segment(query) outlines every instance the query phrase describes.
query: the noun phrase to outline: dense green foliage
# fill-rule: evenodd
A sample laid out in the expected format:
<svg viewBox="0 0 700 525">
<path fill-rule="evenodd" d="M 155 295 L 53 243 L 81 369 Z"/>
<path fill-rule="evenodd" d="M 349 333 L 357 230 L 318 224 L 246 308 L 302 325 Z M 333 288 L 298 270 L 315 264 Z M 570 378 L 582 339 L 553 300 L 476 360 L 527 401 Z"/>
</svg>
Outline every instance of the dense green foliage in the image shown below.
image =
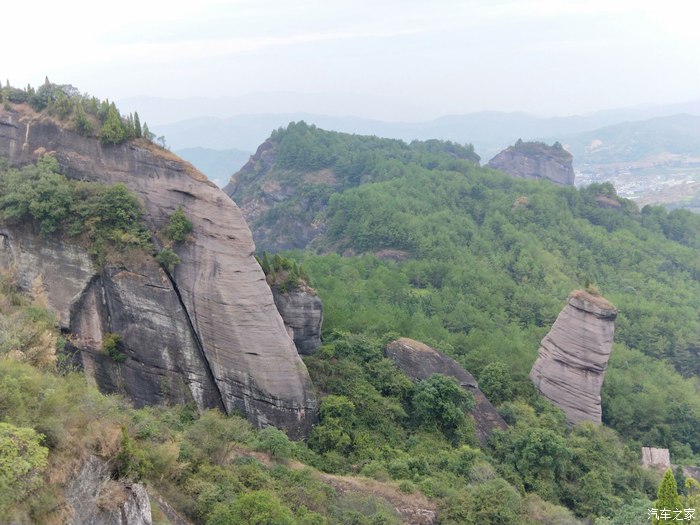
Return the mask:
<svg viewBox="0 0 700 525">
<path fill-rule="evenodd" d="M 120 144 L 128 140 L 143 137 L 150 141 L 153 137 L 148 133 L 143 134 L 141 123 L 137 113 L 122 116 L 114 103 L 107 100 L 101 101 L 94 97 L 83 94 L 75 87 L 67 84 L 61 85 L 52 83 L 47 79 L 37 90 L 29 86 L 23 90 L 8 85 L 0 88 L 0 98 L 3 102 L 4 109 L 11 109 L 11 104 L 19 104 L 28 103 L 36 112 L 43 112 L 62 121 L 69 121 L 78 133 L 84 136 L 91 136 L 96 129 L 102 144 Z M 143 128 L 147 130 L 145 122 Z"/>
<path fill-rule="evenodd" d="M 40 437 L 33 428 L 19 428 L 7 423 L 0 422 L 0 513 L 5 513 L 9 504 L 26 497 L 42 485 L 42 475 L 47 465 L 48 449 L 40 445 Z"/>
<path fill-rule="evenodd" d="M 0 218 L 11 224 L 31 224 L 44 235 L 59 234 L 82 241 L 100 262 L 109 254 L 131 249 L 151 251 L 150 234 L 142 222 L 142 207 L 134 195 L 122 183 L 111 186 L 101 184 L 69 180 L 60 174 L 57 161 L 52 156 L 43 156 L 36 165 L 29 165 L 20 169 L 4 168 L 0 165 Z"/>
<path fill-rule="evenodd" d="M 595 185 L 582 189 L 516 179 L 466 162 L 459 171 L 427 168 L 427 162 L 397 163 L 390 148 L 385 154 L 377 145 L 374 168 L 384 176 L 334 194 L 325 212 L 327 235 L 314 243 L 318 252 L 365 253 L 359 257 L 297 252 L 290 254 L 303 264 L 325 305 L 325 331 L 341 330 L 378 336 L 392 331 L 427 342 L 452 354 L 477 377 L 485 373 L 487 390 L 493 387 L 500 402 L 528 394 L 528 377 L 540 340 L 551 326 L 570 291 L 594 282 L 619 310 L 615 338 L 617 343 L 603 392 L 604 420 L 639 445 L 649 443 L 669 447 L 677 458 L 689 458 L 700 451 L 700 389 L 697 378 L 700 371 L 700 261 L 696 255 L 700 244 L 700 218 L 688 212 L 649 206 L 639 211 L 633 203 L 617 197 L 611 184 Z M 485 369 L 495 361 L 503 363 L 497 388 L 493 369 Z M 391 260 L 377 258 L 386 251 L 391 250 Z M 323 142 L 308 131 L 308 140 Z"/>
<path fill-rule="evenodd" d="M 262 256 L 256 256 L 257 261 L 266 276 L 268 284 L 273 285 L 283 292 L 295 290 L 308 284 L 309 280 L 308 276 L 301 265 L 294 260 L 285 257 L 279 254 L 270 257 L 267 252 L 263 252 Z"/>
<path fill-rule="evenodd" d="M 77 374 L 58 375 L 50 358 L 61 345 L 55 319 L 41 307 L 42 283 L 35 283 L 31 300 L 19 296 L 6 278 L 0 290 L 0 423 L 34 431 L 50 454 L 46 477 L 6 505 L 8 514 L 48 523 L 61 501 L 57 472 L 86 450 L 97 450 L 114 459 L 116 478 L 144 481 L 196 525 L 235 523 L 319 524 L 346 523 L 374 525 L 400 523 L 395 497 L 409 501 L 427 497 L 438 507 L 440 524 L 578 524 L 580 518 L 603 525 L 636 525 L 657 496 L 659 475 L 639 466 L 639 445 L 669 446 L 675 462 L 695 462 L 700 449 L 699 339 L 700 277 L 698 217 L 651 207 L 640 211 L 606 184 L 581 190 L 518 180 L 475 166 L 462 146 L 431 141 L 409 145 L 394 141 L 328 134 L 298 124 L 278 159 L 289 173 L 301 168 L 338 170 L 344 181 L 336 194 L 325 184 L 327 233 L 317 247 L 327 253 L 297 252 L 258 259 L 267 276 L 311 280 L 325 303 L 324 346 L 305 362 L 320 398 L 319 421 L 306 442 L 292 443 L 279 429 L 254 430 L 244 419 L 209 410 L 200 414 L 191 406 L 131 409 L 117 398 L 100 396 Z M 527 376 L 539 344 L 572 289 L 595 282 L 620 309 L 616 342 L 603 392 L 604 427 L 586 424 L 567 429 L 562 413 L 536 393 Z M 121 238 L 134 218 L 127 191 L 109 194 L 119 212 L 97 206 L 106 189 L 60 179 L 47 159 L 25 171 L 3 170 L 1 210 L 6 221 L 31 221 L 41 232 Z M 473 434 L 472 399 L 452 379 L 438 375 L 414 384 L 383 353 L 384 345 L 399 334 L 422 340 L 451 354 L 478 378 L 510 426 L 481 447 Z M 184 242 L 190 233 L 183 213 L 162 232 L 171 243 Z M 96 216 L 65 214 L 60 209 L 100 209 Z M 690 483 L 684 504 L 699 494 Z M 362 253 L 347 258 L 331 251 Z M 277 132 L 272 140 L 285 141 L 285 132 Z M 28 325 L 13 331 L 13 319 Z M 389 249 L 393 260 L 381 259 Z"/>
<path fill-rule="evenodd" d="M 676 481 L 672 469 L 667 469 L 658 490 L 658 496 L 655 505 L 659 516 L 655 516 L 653 520 L 654 525 L 671 523 L 675 522 L 673 510 L 678 510 L 683 508 L 678 493 Z"/>
<path fill-rule="evenodd" d="M 341 157 L 332 146 L 339 136 L 308 127 L 292 128 L 293 147 L 313 153 L 312 169 L 336 169 L 346 163 L 358 170 L 357 184 L 338 184 L 323 213 L 327 233 L 314 241 L 314 250 L 285 253 L 302 264 L 325 304 L 324 349 L 306 361 L 315 384 L 325 396 L 321 404 L 321 420 L 309 440 L 309 447 L 322 457 L 319 467 L 341 472 L 354 468 L 367 475 L 410 481 L 430 495 L 443 497 L 445 522 L 485 524 L 489 512 L 498 523 L 518 523 L 524 517 L 515 515 L 531 505 L 533 492 L 546 502 L 564 505 L 580 516 L 606 523 L 637 523 L 656 496 L 657 479 L 637 466 L 640 445 L 668 446 L 675 461 L 696 464 L 700 450 L 700 359 L 699 216 L 648 205 L 641 211 L 631 202 L 619 198 L 609 183 L 578 189 L 520 180 L 464 162 L 457 170 L 423 160 L 397 161 L 393 145 L 375 138 L 371 167 L 359 166 L 354 152 Z M 585 426 L 567 430 L 562 415 L 536 394 L 527 375 L 535 359 L 539 342 L 554 321 L 569 291 L 594 284 L 618 307 L 616 341 L 603 390 L 603 419 L 615 430 Z M 424 387 L 407 385 L 391 364 L 382 359 L 380 342 L 390 333 L 416 338 L 448 352 L 476 375 L 512 428 L 494 437 L 485 459 L 475 455 L 460 472 L 467 473 L 464 486 L 455 480 L 450 461 L 436 464 L 437 450 L 453 451 L 476 444 L 466 436 L 454 441 L 445 428 L 421 426 L 413 397 Z M 294 171 L 305 162 L 283 150 L 276 166 Z M 487 512 L 478 513 L 481 492 L 491 490 L 502 504 L 486 503 Z M 485 488 L 481 483 L 500 477 L 517 490 L 514 497 L 497 481 Z M 285 217 L 282 209 L 269 218 L 268 226 Z M 419 451 L 424 446 L 432 451 L 422 461 Z M 283 131 L 272 138 L 285 141 Z M 288 175 L 272 170 L 282 180 Z"/>
</svg>

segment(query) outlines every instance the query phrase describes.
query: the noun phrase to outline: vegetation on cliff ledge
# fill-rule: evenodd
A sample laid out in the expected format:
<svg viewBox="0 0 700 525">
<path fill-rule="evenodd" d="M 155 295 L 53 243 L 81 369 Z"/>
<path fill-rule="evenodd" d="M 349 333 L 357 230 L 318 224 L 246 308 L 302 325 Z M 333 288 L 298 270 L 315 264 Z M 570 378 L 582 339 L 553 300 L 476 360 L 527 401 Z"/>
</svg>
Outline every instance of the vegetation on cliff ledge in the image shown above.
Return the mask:
<svg viewBox="0 0 700 525">
<path fill-rule="evenodd" d="M 0 164 L 0 219 L 8 224 L 35 228 L 43 235 L 58 235 L 74 239 L 86 247 L 99 263 L 103 263 L 108 255 L 116 255 L 129 250 L 152 252 L 151 235 L 142 222 L 143 210 L 135 195 L 122 184 L 110 186 L 98 183 L 69 180 L 60 174 L 57 160 L 48 154 L 35 164 L 16 169 Z"/>
</svg>

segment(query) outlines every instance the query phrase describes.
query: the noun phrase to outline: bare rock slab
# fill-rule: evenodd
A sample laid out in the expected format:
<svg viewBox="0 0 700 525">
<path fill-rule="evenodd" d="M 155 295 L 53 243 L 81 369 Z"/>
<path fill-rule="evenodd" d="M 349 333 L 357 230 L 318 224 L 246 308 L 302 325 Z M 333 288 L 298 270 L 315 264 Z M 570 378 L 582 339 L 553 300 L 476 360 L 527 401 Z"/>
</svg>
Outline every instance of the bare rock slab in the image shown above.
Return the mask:
<svg viewBox="0 0 700 525">
<path fill-rule="evenodd" d="M 578 290 L 571 293 L 567 300 L 567 304 L 560 313 L 548 334 L 544 337 L 540 345 L 538 357 L 531 370 L 530 377 L 538 390 L 557 406 L 563 409 L 570 425 L 585 421 L 601 423 L 601 403 L 600 392 L 612 347 L 617 312 L 613 305 L 601 296 Z"/>
<path fill-rule="evenodd" d="M 553 146 L 549 146 L 543 143 L 519 141 L 515 144 L 502 151 L 487 163 L 487 167 L 497 169 L 515 177 L 536 180 L 546 180 L 561 185 L 574 185 L 573 156 L 557 143 Z"/>
</svg>

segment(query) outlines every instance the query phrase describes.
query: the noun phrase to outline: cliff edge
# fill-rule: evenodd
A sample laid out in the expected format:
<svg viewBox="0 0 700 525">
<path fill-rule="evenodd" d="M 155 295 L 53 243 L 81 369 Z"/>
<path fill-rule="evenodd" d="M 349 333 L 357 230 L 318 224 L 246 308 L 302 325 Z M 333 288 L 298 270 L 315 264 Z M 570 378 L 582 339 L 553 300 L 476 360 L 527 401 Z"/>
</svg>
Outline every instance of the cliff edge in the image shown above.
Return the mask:
<svg viewBox="0 0 700 525">
<path fill-rule="evenodd" d="M 515 144 L 502 151 L 489 161 L 486 166 L 492 168 L 497 169 L 515 177 L 536 180 L 544 179 L 556 184 L 573 186 L 575 177 L 572 163 L 573 159 L 572 155 L 568 152 L 558 143 L 551 146 L 538 142 L 524 142 L 520 140 Z"/>
</svg>

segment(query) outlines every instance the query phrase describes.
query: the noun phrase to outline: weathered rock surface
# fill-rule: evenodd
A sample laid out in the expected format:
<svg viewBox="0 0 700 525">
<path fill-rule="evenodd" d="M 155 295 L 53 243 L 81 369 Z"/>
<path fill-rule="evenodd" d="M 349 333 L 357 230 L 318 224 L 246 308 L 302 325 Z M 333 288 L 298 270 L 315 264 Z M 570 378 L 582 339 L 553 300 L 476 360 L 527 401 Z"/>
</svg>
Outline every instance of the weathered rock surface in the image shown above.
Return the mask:
<svg viewBox="0 0 700 525">
<path fill-rule="evenodd" d="M 312 355 L 320 346 L 322 342 L 320 337 L 323 318 L 323 306 L 320 298 L 310 290 L 304 288 L 288 291 L 282 291 L 274 284 L 272 290 L 274 301 L 289 334 L 292 338 L 300 355 Z"/>
<path fill-rule="evenodd" d="M 514 145 L 509 147 L 498 154 L 487 163 L 487 167 L 494 168 L 516 177 L 535 180 L 544 179 L 560 185 L 573 185 L 575 177 L 572 163 L 573 159 L 572 155 L 558 145 L 552 146 L 536 142 L 525 142 L 519 141 Z"/>
<path fill-rule="evenodd" d="M 0 233 L 0 268 L 14 274 L 21 289 L 30 290 L 37 276 L 41 276 L 49 305 L 57 314 L 62 329 L 71 334 L 69 345 L 81 354 L 79 363 L 104 392 L 123 392 L 139 406 L 164 402 L 179 403 L 194 401 L 201 408 L 223 407 L 217 388 L 173 287 L 166 274 L 152 258 L 147 256 L 126 266 L 97 268 L 92 262 L 87 252 L 78 246 L 56 239 L 37 236 L 28 229 L 1 228 Z M 120 348 L 127 358 L 119 364 L 101 351 L 102 340 L 105 333 L 116 333 L 122 337 Z"/>
<path fill-rule="evenodd" d="M 223 193 L 187 163 L 145 141 L 133 142 L 118 146 L 103 146 L 95 139 L 82 137 L 27 109 L 22 112 L 0 110 L 0 156 L 8 158 L 13 165 L 28 164 L 43 152 L 53 152 L 66 176 L 108 184 L 123 183 L 137 194 L 144 206 L 146 223 L 154 231 L 161 229 L 179 205 L 194 224 L 194 239 L 177 250 L 182 262 L 176 267 L 170 287 L 180 303 L 176 308 L 191 327 L 191 336 L 201 351 L 209 371 L 198 376 L 211 375 L 221 403 L 227 411 L 241 411 L 259 425 L 274 424 L 298 435 L 305 433 L 314 421 L 316 405 L 307 371 L 286 331 L 262 272 L 253 257 L 254 247 L 250 232 L 237 206 Z M 160 274 L 132 269 L 120 274 L 115 268 L 108 279 L 114 293 L 115 307 L 120 307 L 118 296 L 130 295 L 130 282 L 153 288 L 155 294 L 135 294 L 131 299 L 137 304 L 147 298 L 153 303 L 143 309 L 155 308 L 158 286 L 169 287 Z M 158 323 L 171 314 L 161 306 L 149 330 L 155 333 Z M 84 276 L 80 272 L 65 294 L 71 294 Z M 140 356 L 155 350 L 141 345 L 135 354 Z M 206 381 L 202 379 L 202 400 L 208 395 Z M 199 358 L 186 351 L 192 363 Z M 125 311 L 121 322 L 129 322 L 129 316 Z M 75 322 L 64 318 L 61 313 L 63 325 Z M 94 301 L 99 302 L 100 294 L 95 292 Z M 42 259 L 40 249 L 35 258 Z M 81 318 L 77 322 L 92 323 Z"/>
<path fill-rule="evenodd" d="M 642 447 L 642 465 L 646 467 L 650 467 L 666 469 L 671 466 L 670 459 L 670 454 L 668 449 L 649 447 Z"/>
<path fill-rule="evenodd" d="M 506 430 L 507 425 L 495 408 L 480 390 L 474 377 L 460 366 L 456 361 L 435 349 L 421 342 L 406 338 L 400 338 L 386 345 L 385 352 L 386 356 L 394 361 L 401 370 L 408 376 L 417 381 L 428 379 L 432 375 L 437 373 L 456 378 L 462 387 L 473 395 L 476 405 L 472 413 L 476 423 L 476 435 L 482 444 L 486 443 L 493 430 L 497 429 Z"/>
<path fill-rule="evenodd" d="M 616 309 L 603 297 L 579 290 L 571 293 L 564 308 L 560 313 L 550 331 L 542 340 L 537 358 L 530 373 L 531 378 L 536 388 L 556 405 L 563 409 L 570 425 L 585 421 L 601 422 L 601 405 L 600 392 L 612 347 L 614 332 L 614 323 L 617 313 Z"/>
<path fill-rule="evenodd" d="M 96 456 L 88 456 L 76 478 L 69 483 L 64 492 L 71 516 L 70 524 L 75 525 L 152 525 L 151 507 L 148 495 L 142 484 L 111 480 L 111 467 L 107 462 Z"/>
</svg>

